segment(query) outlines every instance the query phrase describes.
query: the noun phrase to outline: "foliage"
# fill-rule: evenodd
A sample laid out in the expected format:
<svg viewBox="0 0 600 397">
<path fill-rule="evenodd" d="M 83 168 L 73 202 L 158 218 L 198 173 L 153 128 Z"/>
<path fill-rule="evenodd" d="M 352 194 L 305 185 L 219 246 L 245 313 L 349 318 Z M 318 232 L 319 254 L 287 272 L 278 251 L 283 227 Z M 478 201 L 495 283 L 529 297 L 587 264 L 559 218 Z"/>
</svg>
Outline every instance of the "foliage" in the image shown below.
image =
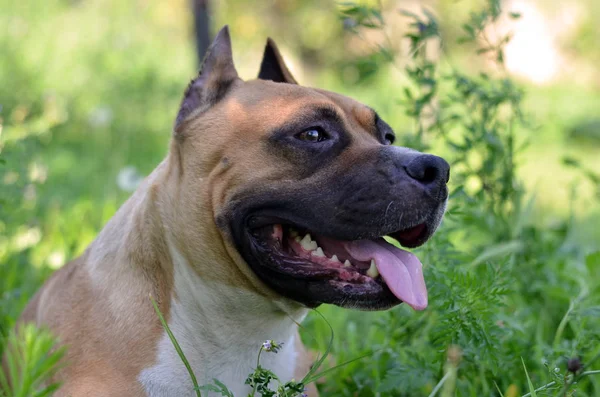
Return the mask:
<svg viewBox="0 0 600 397">
<path fill-rule="evenodd" d="M 408 83 L 402 93 L 402 103 L 409 117 L 414 120 L 415 130 L 402 142 L 407 146 L 428 150 L 432 141 L 450 148 L 449 158 L 453 168 L 451 181 L 453 188 L 445 224 L 432 241 L 417 251 L 423 262 L 433 264 L 426 269 L 426 279 L 432 295 L 429 309 L 422 315 L 410 313 L 403 309 L 393 310 L 376 322 L 377 331 L 365 334 L 385 348 L 385 353 L 365 365 L 353 366 L 345 371 L 347 380 L 328 382 L 323 389 L 329 392 L 349 390 L 342 395 L 370 395 L 374 392 L 411 396 L 430 393 L 437 378 L 446 381 L 449 372 L 443 365 L 451 351 L 460 350 L 460 360 L 451 392 L 460 395 L 492 395 L 502 389 L 506 395 L 515 387 L 525 391 L 531 382 L 554 382 L 554 390 L 563 394 L 573 387 L 566 369 L 560 369 L 567 357 L 579 355 L 591 366 L 598 351 L 593 347 L 600 337 L 598 317 L 589 312 L 598 305 L 598 296 L 589 293 L 599 287 L 591 277 L 593 266 L 583 265 L 596 256 L 584 248 L 569 244 L 568 238 L 574 226 L 572 219 L 566 218 L 550 229 L 532 222 L 533 197 L 528 198 L 518 175 L 518 159 L 527 145 L 515 132 L 531 127 L 523 109 L 523 90 L 505 73 L 503 52 L 509 36 L 492 41 L 485 32 L 503 15 L 499 1 L 489 0 L 481 11 L 471 13 L 459 41 L 497 65 L 491 72 L 470 73 L 443 65 L 431 56 L 433 45 L 443 54 L 443 38 L 434 14 L 426 9 L 420 14 L 408 10 L 401 13 L 412 20 L 412 30 L 406 34 L 412 61 L 405 68 Z M 354 30 L 358 30 L 365 15 L 382 15 L 358 3 L 344 11 L 347 17 L 356 15 Z M 599 389 L 595 381 L 583 380 L 577 387 L 577 392 L 595 396 Z M 587 169 L 584 174 L 595 183 L 595 174 Z M 546 372 L 539 362 L 543 361 L 554 370 Z M 364 28 L 370 30 L 378 27 L 369 22 Z"/>
<path fill-rule="evenodd" d="M 50 396 L 59 388 L 60 384 L 47 382 L 60 367 L 59 361 L 64 356 L 65 348 L 56 349 L 54 345 L 55 341 L 53 336 L 46 330 L 38 329 L 31 325 L 27 325 L 18 329 L 10 331 L 4 343 L 8 347 L 5 353 L 5 365 L 7 369 L 6 373 L 0 371 L 0 396 L 4 396 L 3 390 L 6 396 L 19 397 L 43 397 Z"/>
<path fill-rule="evenodd" d="M 594 188 L 595 193 L 596 197 L 600 200 L 600 173 L 589 168 L 584 165 L 578 160 L 572 157 L 563 157 L 563 163 L 567 166 L 574 168 L 579 171 L 581 175 L 591 183 Z"/>
</svg>

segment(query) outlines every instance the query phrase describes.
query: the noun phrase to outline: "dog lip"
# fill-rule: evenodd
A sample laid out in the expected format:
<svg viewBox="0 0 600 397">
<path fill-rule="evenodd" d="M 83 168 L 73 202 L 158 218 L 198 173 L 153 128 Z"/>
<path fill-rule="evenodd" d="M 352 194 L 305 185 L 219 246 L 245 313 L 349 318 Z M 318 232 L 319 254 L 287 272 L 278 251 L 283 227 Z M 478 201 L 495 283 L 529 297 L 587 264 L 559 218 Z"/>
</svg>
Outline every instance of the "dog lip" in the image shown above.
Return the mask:
<svg viewBox="0 0 600 397">
<path fill-rule="evenodd" d="M 418 247 L 426 242 L 429 230 L 428 221 L 426 218 L 402 227 L 402 229 L 390 230 L 379 229 L 368 232 L 363 232 L 344 238 L 342 238 L 334 233 L 325 233 L 304 224 L 283 216 L 273 215 L 254 214 L 247 217 L 246 225 L 247 230 L 252 234 L 261 229 L 277 224 L 296 228 L 301 230 L 312 231 L 326 237 L 343 240 L 375 239 L 388 236 L 398 241 L 402 246 L 410 248 Z"/>
<path fill-rule="evenodd" d="M 252 231 L 276 224 L 293 224 L 288 220 L 282 217 L 271 215 L 252 215 L 247 218 L 246 224 L 247 228 Z"/>
</svg>

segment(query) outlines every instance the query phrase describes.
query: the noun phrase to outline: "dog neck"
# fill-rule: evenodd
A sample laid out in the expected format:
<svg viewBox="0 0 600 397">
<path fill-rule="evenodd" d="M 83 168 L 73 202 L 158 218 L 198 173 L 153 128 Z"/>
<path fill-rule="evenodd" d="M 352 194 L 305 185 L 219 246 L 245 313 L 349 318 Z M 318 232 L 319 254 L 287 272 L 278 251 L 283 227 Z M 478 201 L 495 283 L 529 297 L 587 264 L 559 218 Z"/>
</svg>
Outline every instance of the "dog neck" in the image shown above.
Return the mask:
<svg viewBox="0 0 600 397">
<path fill-rule="evenodd" d="M 224 247 L 222 238 L 214 239 L 215 231 L 209 227 L 198 231 L 195 247 L 190 247 L 191 242 L 183 236 L 178 227 L 181 219 L 165 208 L 174 208 L 173 189 L 162 184 L 170 170 L 164 162 L 148 178 L 108 224 L 91 247 L 93 262 L 89 263 L 91 278 L 97 286 L 112 285 L 107 301 L 112 314 L 119 316 L 135 316 L 136 309 L 126 305 L 143 304 L 150 305 L 148 294 L 154 295 L 173 333 L 201 384 L 210 382 L 216 378 L 228 385 L 235 394 L 248 392 L 242 382 L 256 365 L 257 355 L 262 343 L 269 338 L 285 344 L 278 354 L 261 355 L 261 365 L 276 370 L 283 380 L 289 380 L 293 375 L 295 357 L 294 344 L 298 324 L 308 312 L 298 305 L 282 298 L 274 298 L 252 288 L 254 281 L 247 281 Z M 186 395 L 192 389 L 190 378 L 167 335 L 164 331 L 158 339 L 156 362 L 141 373 L 139 379 L 150 395 L 159 394 L 164 390 L 179 390 L 178 395 Z M 205 224 L 211 225 L 211 219 L 207 219 Z M 208 238 L 200 233 L 209 233 Z"/>
<path fill-rule="evenodd" d="M 304 311 L 296 312 L 294 317 L 280 309 L 277 304 L 253 292 L 204 280 L 193 271 L 193 266 L 170 244 L 174 267 L 174 296 L 171 302 L 169 325 L 197 376 L 200 384 L 211 383 L 214 378 L 226 384 L 235 395 L 246 395 L 250 389 L 242 383 L 256 365 L 258 351 L 265 340 L 270 339 L 284 343 L 282 350 L 277 354 L 269 353 L 261 355 L 261 365 L 274 371 L 285 381 L 292 379 L 296 359 L 295 344 L 297 325 L 304 315 Z M 140 380 L 151 395 L 153 390 L 180 388 L 177 395 L 184 395 L 184 389 L 191 390 L 189 378 L 180 359 L 176 354 L 166 333 L 159 343 L 156 365 L 142 372 Z"/>
</svg>

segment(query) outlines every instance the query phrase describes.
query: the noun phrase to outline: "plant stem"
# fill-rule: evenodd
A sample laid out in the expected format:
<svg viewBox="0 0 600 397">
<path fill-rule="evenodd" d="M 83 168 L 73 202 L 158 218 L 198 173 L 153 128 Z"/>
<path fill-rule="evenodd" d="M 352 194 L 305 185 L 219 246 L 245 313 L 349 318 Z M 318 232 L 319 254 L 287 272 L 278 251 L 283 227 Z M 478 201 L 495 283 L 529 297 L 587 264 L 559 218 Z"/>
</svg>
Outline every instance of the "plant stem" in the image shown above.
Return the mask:
<svg viewBox="0 0 600 397">
<path fill-rule="evenodd" d="M 547 384 L 536 389 L 535 390 L 536 393 L 547 389 L 557 384 L 556 383 L 555 381 L 554 381 Z M 532 393 L 528 393 L 522 396 L 523 397 L 529 397 L 533 394 Z"/>
<path fill-rule="evenodd" d="M 160 310 L 154 298 L 153 299 L 152 295 L 149 296 L 155 311 L 163 327 L 167 333 L 172 343 L 180 358 L 183 362 L 188 372 L 193 384 L 195 392 L 197 397 L 201 397 L 201 392 L 197 380 L 193 371 L 189 363 L 176 339 L 171 331 Z"/>
<path fill-rule="evenodd" d="M 434 397 L 451 375 L 451 372 L 453 371 L 448 371 L 444 376 L 438 383 L 431 392 L 428 397 Z"/>
<path fill-rule="evenodd" d="M 570 382 L 566 382 L 563 388 L 559 394 L 559 395 L 564 396 L 575 379 L 579 380 L 580 379 L 586 376 L 595 375 L 600 374 L 600 370 L 590 370 L 592 371 L 587 371 L 580 374 L 577 378 L 572 378 L 574 379 Z M 536 393 L 547 389 L 558 384 L 554 381 L 535 389 Z M 528 393 L 522 396 L 523 397 L 530 397 L 532 393 Z"/>
<path fill-rule="evenodd" d="M 260 348 L 257 356 L 256 369 L 257 367 L 257 370 L 260 365 L 260 357 L 263 350 L 263 349 L 262 345 L 261 348 Z M 251 396 L 254 397 L 256 392 L 257 387 L 257 383 L 255 381 L 254 384 Z"/>
</svg>

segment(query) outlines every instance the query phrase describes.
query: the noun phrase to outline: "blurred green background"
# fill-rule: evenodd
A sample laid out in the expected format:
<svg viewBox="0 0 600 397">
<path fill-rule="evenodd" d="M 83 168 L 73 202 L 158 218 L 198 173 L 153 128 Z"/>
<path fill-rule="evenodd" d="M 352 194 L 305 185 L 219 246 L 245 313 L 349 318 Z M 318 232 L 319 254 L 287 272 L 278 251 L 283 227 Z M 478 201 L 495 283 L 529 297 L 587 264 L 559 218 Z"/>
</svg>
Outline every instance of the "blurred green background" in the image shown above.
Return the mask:
<svg viewBox="0 0 600 397">
<path fill-rule="evenodd" d="M 148 174 L 165 155 L 182 92 L 198 67 L 190 2 L 183 0 L 0 0 L 0 297 L 0 326 L 5 334 L 24 305 L 48 274 L 82 252 L 143 176 Z M 540 0 L 504 1 L 507 8 L 522 13 L 520 20 L 502 20 L 498 29 L 514 34 L 506 52 L 507 70 L 526 90 L 525 110 L 530 114 L 534 128 L 520 131 L 519 141 L 529 143 L 520 158 L 519 173 L 530 194 L 536 196 L 535 221 L 542 228 L 551 228 L 558 219 L 571 216 L 576 224 L 566 238 L 588 253 L 600 247 L 600 214 L 596 186 L 578 170 L 562 165 L 565 155 L 575 159 L 590 170 L 600 171 L 600 33 L 600 3 L 594 0 L 555 2 Z M 437 15 L 445 39 L 442 62 L 474 73 L 487 67 L 485 62 L 454 44 L 469 13 L 485 2 L 476 0 L 398 1 L 365 2 L 381 6 L 387 21 L 385 33 L 368 31 L 358 36 L 349 32 L 349 21 L 340 15 L 341 4 L 319 0 L 235 1 L 209 1 L 210 33 L 216 32 L 224 23 L 230 25 L 236 66 L 243 79 L 255 78 L 267 35 L 275 39 L 299 82 L 347 94 L 373 107 L 401 135 L 415 128 L 398 102 L 407 79 L 403 72 L 403 55 L 392 65 L 371 56 L 373 45 L 389 39 L 400 55 L 409 50 L 403 37 L 410 21 L 398 12 L 401 8 L 418 11 L 425 5 Z M 386 321 L 377 313 L 355 318 L 335 308 L 325 308 L 339 337 L 338 353 L 343 350 L 346 333 L 366 339 L 376 331 L 371 328 L 357 336 L 356 323 Z M 449 149 L 432 142 L 438 154 L 445 155 Z M 324 341 L 307 341 L 312 347 L 322 347 Z"/>
</svg>

